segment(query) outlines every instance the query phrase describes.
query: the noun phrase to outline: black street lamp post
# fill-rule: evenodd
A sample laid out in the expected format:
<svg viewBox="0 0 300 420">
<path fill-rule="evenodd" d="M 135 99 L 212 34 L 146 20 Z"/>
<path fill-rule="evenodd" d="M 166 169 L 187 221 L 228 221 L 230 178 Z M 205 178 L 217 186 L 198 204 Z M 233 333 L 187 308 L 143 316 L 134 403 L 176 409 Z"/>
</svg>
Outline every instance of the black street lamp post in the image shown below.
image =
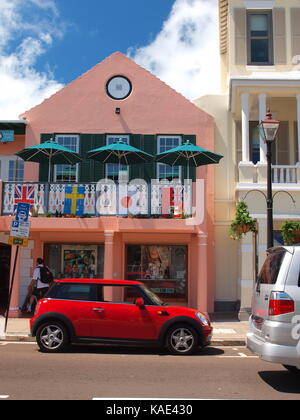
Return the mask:
<svg viewBox="0 0 300 420">
<path fill-rule="evenodd" d="M 260 133 L 264 140 L 267 146 L 267 248 L 271 248 L 274 244 L 273 235 L 273 205 L 272 182 L 272 154 L 271 150 L 272 144 L 275 140 L 279 128 L 280 122 L 272 119 L 272 113 L 268 110 L 265 120 L 260 122 L 259 126 Z"/>
</svg>

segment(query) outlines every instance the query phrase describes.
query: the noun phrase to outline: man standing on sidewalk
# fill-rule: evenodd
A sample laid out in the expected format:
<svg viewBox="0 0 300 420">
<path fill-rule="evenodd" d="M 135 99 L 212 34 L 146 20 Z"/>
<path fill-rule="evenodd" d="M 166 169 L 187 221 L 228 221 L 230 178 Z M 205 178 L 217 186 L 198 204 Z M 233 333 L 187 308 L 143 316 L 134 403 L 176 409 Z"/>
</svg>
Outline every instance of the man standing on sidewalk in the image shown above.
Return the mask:
<svg viewBox="0 0 300 420">
<path fill-rule="evenodd" d="M 43 298 L 48 290 L 50 286 L 50 284 L 53 279 L 52 275 L 48 267 L 45 267 L 44 262 L 42 258 L 37 258 L 37 265 L 34 271 L 32 279 L 34 284 L 34 288 L 30 300 L 29 305 L 28 312 L 32 312 L 32 306 L 35 300 L 39 300 Z"/>
</svg>

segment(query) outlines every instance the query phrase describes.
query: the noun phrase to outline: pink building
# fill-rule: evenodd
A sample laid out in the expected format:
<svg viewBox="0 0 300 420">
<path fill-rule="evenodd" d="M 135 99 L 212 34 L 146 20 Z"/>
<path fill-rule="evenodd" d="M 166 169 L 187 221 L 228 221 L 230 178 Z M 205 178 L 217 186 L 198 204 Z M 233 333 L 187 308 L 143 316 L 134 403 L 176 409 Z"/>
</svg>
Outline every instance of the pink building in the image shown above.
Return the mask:
<svg viewBox="0 0 300 420">
<path fill-rule="evenodd" d="M 14 141 L 1 145 L 0 158 L 8 167 L 1 175 L 0 257 L 1 269 L 0 298 L 3 306 L 6 302 L 10 263 L 10 277 L 16 249 L 7 245 L 10 225 L 15 207 L 17 194 L 26 196 L 32 202 L 31 233 L 28 247 L 20 250 L 9 316 L 20 316 L 19 308 L 23 303 L 37 257 L 43 257 L 57 278 L 71 277 L 142 280 L 165 300 L 209 312 L 214 312 L 214 250 L 213 246 L 214 198 L 214 167 L 210 166 L 189 170 L 192 183 L 184 183 L 187 168 L 151 163 L 127 167 L 96 162 L 85 158 L 86 152 L 120 139 L 153 155 L 177 146 L 187 140 L 207 149 L 214 150 L 214 119 L 157 78 L 121 53 L 115 53 L 54 95 L 21 116 L 25 121 L 0 122 L 0 132 L 9 129 L 15 131 Z M 16 151 L 28 146 L 37 144 L 51 138 L 82 155 L 83 161 L 77 166 L 54 165 L 52 179 L 48 183 L 48 165 L 32 163 L 22 163 L 13 156 Z M 192 212 L 194 206 L 193 217 L 188 217 Z"/>
</svg>

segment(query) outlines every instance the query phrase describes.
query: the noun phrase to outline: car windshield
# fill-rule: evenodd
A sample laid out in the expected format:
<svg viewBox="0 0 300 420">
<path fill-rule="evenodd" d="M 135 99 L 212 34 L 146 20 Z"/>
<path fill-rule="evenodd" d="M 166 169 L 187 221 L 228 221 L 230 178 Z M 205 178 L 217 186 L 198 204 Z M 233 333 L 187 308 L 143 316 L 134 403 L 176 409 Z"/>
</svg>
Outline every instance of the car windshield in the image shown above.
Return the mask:
<svg viewBox="0 0 300 420">
<path fill-rule="evenodd" d="M 152 291 L 147 287 L 144 285 L 139 286 L 141 287 L 142 291 L 146 294 L 149 299 L 155 303 L 155 304 L 160 306 L 165 305 L 163 301 Z"/>
</svg>

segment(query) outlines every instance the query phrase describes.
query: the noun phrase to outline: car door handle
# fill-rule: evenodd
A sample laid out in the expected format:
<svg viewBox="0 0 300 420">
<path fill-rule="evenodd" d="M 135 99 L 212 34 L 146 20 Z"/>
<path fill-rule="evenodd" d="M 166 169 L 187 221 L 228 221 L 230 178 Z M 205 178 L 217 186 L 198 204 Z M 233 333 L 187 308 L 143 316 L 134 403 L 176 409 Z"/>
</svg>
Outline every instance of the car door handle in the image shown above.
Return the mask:
<svg viewBox="0 0 300 420">
<path fill-rule="evenodd" d="M 93 308 L 92 310 L 96 312 L 104 312 L 104 309 L 102 308 Z"/>
<path fill-rule="evenodd" d="M 269 295 L 265 295 L 265 299 L 264 297 L 265 301 L 267 301 L 269 300 Z"/>
</svg>

